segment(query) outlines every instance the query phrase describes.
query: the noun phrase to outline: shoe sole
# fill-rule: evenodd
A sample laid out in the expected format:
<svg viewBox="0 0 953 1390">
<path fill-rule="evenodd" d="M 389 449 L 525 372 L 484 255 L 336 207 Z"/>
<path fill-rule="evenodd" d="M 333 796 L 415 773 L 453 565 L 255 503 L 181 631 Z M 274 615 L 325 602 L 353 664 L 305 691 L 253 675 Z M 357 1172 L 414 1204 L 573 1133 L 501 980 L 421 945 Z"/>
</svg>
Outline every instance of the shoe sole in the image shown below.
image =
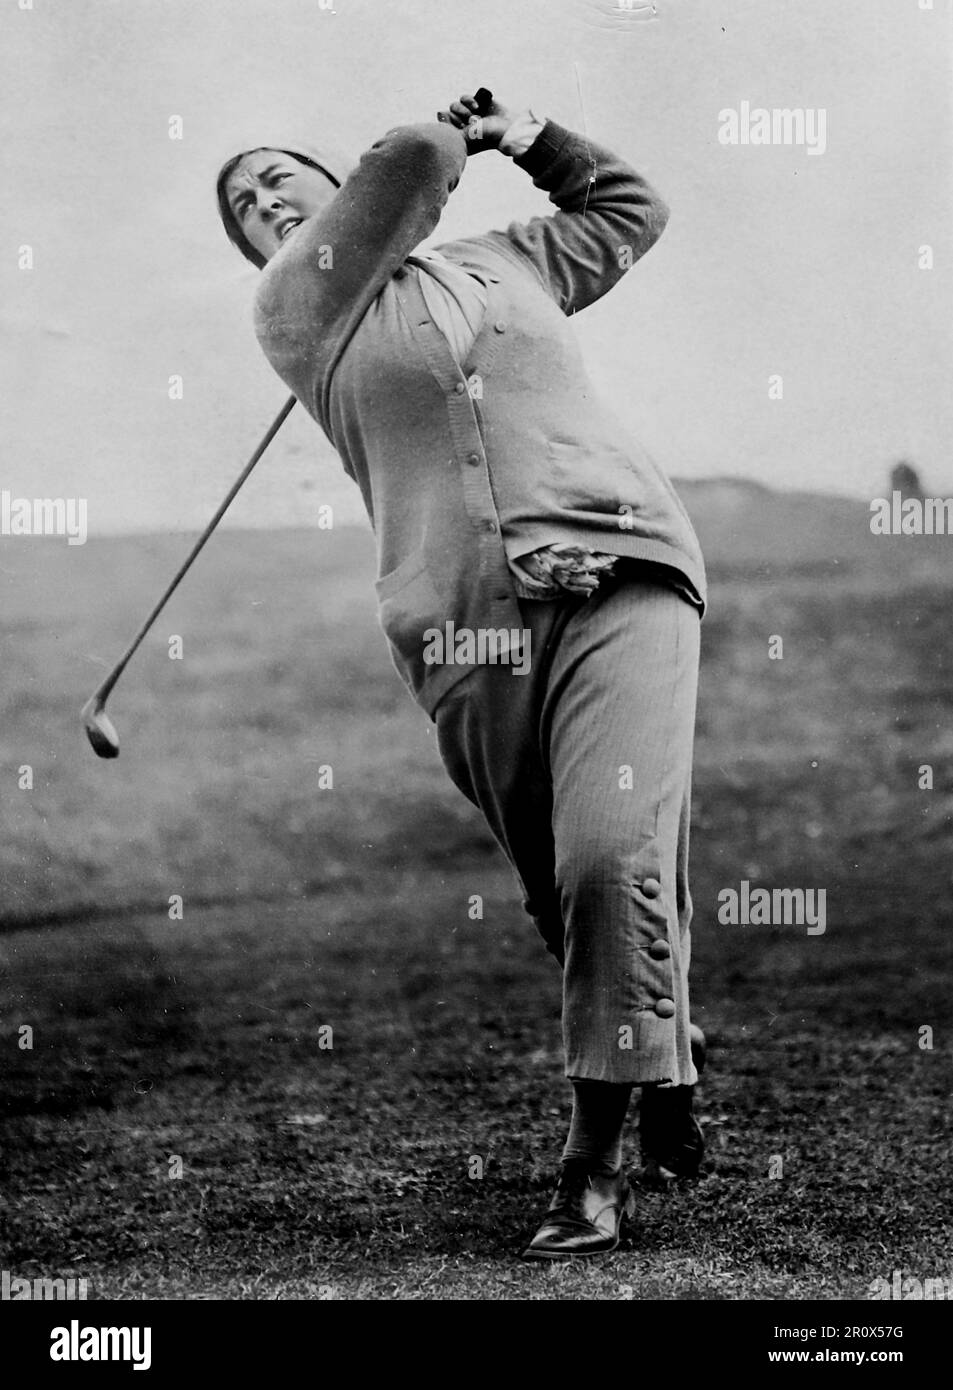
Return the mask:
<svg viewBox="0 0 953 1390">
<path fill-rule="evenodd" d="M 649 1187 L 659 1190 L 668 1190 L 678 1183 L 699 1181 L 701 1176 L 700 1169 L 693 1173 L 676 1173 L 664 1167 L 655 1160 L 650 1160 L 638 1170 L 631 1173 L 629 1179 L 632 1184 L 641 1187 Z"/>
<path fill-rule="evenodd" d="M 699 1076 L 704 1071 L 707 1058 L 707 1044 L 705 1036 L 701 1029 L 696 1024 L 690 1024 L 690 1039 L 691 1059 Z"/>
</svg>

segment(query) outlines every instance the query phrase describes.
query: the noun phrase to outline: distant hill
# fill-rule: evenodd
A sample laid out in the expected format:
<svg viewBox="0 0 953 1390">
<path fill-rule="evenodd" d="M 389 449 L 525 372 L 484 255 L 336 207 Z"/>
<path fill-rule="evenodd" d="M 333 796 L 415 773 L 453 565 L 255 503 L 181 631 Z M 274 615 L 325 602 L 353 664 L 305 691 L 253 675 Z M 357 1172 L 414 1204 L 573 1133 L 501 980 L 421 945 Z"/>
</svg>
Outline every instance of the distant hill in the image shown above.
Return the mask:
<svg viewBox="0 0 953 1390">
<path fill-rule="evenodd" d="M 759 572 L 768 575 L 780 570 L 814 570 L 821 572 L 843 566 L 851 569 L 882 565 L 910 576 L 922 569 L 932 574 L 953 559 L 953 536 L 885 537 L 872 534 L 868 500 L 804 492 L 777 491 L 751 479 L 722 477 L 702 480 L 672 480 L 696 528 L 709 568 L 720 573 Z M 889 496 L 889 484 L 885 481 L 881 496 Z"/>
</svg>

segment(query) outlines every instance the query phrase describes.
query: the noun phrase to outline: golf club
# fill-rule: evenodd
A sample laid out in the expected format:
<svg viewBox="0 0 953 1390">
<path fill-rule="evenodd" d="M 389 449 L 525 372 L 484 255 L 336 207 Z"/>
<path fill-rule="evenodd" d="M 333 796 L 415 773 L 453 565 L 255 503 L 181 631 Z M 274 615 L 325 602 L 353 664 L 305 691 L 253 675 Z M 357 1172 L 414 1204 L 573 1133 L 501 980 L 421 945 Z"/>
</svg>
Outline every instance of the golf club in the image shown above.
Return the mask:
<svg viewBox="0 0 953 1390">
<path fill-rule="evenodd" d="M 484 87 L 479 87 L 474 95 L 474 99 L 477 105 L 477 115 L 482 117 L 488 114 L 489 107 L 493 100 L 491 91 Z M 442 118 L 438 113 L 438 119 Z"/>
<path fill-rule="evenodd" d="M 119 753 L 119 741 L 117 731 L 105 711 L 105 702 L 129 661 L 214 530 L 252 470 L 266 450 L 297 401 L 293 394 L 286 402 L 203 532 L 156 605 L 140 628 L 119 660 L 82 709 L 81 715 L 88 738 L 96 754 L 103 758 L 116 758 Z"/>
</svg>

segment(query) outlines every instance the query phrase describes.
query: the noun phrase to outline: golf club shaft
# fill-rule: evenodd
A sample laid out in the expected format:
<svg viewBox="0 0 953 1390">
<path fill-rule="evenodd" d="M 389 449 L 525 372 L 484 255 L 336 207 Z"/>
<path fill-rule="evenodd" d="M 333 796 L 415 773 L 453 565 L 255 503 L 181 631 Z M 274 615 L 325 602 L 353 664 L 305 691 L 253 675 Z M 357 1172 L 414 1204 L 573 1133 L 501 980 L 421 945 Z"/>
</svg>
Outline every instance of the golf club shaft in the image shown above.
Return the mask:
<svg viewBox="0 0 953 1390">
<path fill-rule="evenodd" d="M 292 395 L 284 405 L 259 445 L 163 594 L 132 640 L 120 659 L 95 692 L 88 704 L 104 703 L 133 655 L 223 516 L 237 493 L 269 445 L 296 402 L 296 397 Z M 482 86 L 476 93 L 479 114 L 485 114 L 492 100 L 492 93 Z"/>
<path fill-rule="evenodd" d="M 293 394 L 286 402 L 249 460 L 156 605 L 142 625 L 117 663 L 96 691 L 93 698 L 102 701 L 106 699 L 134 653 L 212 533 L 251 472 L 266 450 L 297 401 Z"/>
</svg>

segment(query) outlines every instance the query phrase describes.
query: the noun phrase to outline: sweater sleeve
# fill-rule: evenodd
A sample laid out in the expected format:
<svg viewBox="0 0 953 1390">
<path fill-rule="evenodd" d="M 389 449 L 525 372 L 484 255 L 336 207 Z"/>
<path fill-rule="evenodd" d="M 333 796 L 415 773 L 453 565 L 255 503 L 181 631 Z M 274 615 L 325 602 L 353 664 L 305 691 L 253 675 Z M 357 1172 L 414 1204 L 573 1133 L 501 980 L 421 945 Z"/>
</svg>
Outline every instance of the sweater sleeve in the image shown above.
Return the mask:
<svg viewBox="0 0 953 1390">
<path fill-rule="evenodd" d="M 627 269 L 651 248 L 667 224 L 669 211 L 663 200 L 632 167 L 603 147 L 548 120 L 531 147 L 512 161 L 531 175 L 536 186 L 546 191 L 559 210 L 549 217 L 536 217 L 525 224 L 511 223 L 505 232 L 490 232 L 491 240 L 505 242 L 533 265 L 550 295 L 568 316 L 599 299 L 621 279 Z"/>
<path fill-rule="evenodd" d="M 465 165 L 467 156 L 464 135 L 450 123 L 434 123 L 393 128 L 369 149 L 323 213 L 306 221 L 265 267 L 255 298 L 255 330 L 261 345 L 275 370 L 304 402 L 314 390 L 313 365 L 318 355 L 328 370 L 334 365 L 372 301 L 413 249 L 433 231 Z"/>
</svg>

